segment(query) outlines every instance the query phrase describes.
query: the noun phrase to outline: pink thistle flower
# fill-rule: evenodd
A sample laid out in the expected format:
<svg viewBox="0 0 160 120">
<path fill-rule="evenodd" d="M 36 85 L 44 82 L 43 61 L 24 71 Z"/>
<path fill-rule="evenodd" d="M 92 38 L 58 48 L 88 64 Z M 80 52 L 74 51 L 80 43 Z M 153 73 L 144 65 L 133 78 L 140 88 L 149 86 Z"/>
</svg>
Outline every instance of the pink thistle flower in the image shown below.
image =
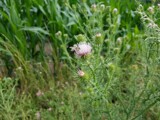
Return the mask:
<svg viewBox="0 0 160 120">
<path fill-rule="evenodd" d="M 49 109 L 48 107 L 48 111 L 52 111 L 52 110 L 51 106 Z"/>
<path fill-rule="evenodd" d="M 89 43 L 81 42 L 80 43 L 75 45 L 72 47 L 71 46 L 71 51 L 74 51 L 76 55 L 80 57 L 90 54 L 92 49 L 91 45 Z"/>
<path fill-rule="evenodd" d="M 81 78 L 82 77 L 86 74 L 81 70 L 78 70 L 78 74 Z"/>
<path fill-rule="evenodd" d="M 39 91 L 36 93 L 36 97 L 37 95 L 38 97 L 44 95 L 43 91 L 42 93 L 41 90 L 37 90 Z"/>
<path fill-rule="evenodd" d="M 36 115 L 35 113 L 37 120 L 39 120 L 41 119 L 41 115 L 39 111 L 37 113 L 36 111 Z"/>
</svg>

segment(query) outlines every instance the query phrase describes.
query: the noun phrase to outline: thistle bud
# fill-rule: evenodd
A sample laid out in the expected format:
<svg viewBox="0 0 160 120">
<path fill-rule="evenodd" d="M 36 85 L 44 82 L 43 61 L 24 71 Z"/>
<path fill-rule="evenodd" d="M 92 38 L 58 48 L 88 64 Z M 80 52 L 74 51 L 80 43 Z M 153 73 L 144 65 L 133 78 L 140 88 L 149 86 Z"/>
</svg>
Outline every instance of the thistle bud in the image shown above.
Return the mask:
<svg viewBox="0 0 160 120">
<path fill-rule="evenodd" d="M 62 100 L 61 105 L 64 105 L 64 102 Z"/>
<path fill-rule="evenodd" d="M 62 33 L 63 32 L 59 31 L 54 35 L 57 37 L 61 37 Z"/>
<path fill-rule="evenodd" d="M 72 6 L 73 10 L 76 10 L 76 5 L 74 3 Z"/>
<path fill-rule="evenodd" d="M 94 13 L 97 9 L 97 8 L 96 4 L 92 4 L 91 9 Z"/>
<path fill-rule="evenodd" d="M 115 70 L 116 67 L 115 66 L 113 63 L 108 63 L 107 66 L 108 69 L 112 71 Z"/>
<path fill-rule="evenodd" d="M 96 44 L 101 44 L 102 42 L 102 34 L 101 33 L 97 33 L 95 36 Z"/>
<path fill-rule="evenodd" d="M 113 14 L 117 14 L 118 13 L 118 9 L 116 8 L 113 9 Z"/>
<path fill-rule="evenodd" d="M 143 9 L 142 3 L 141 5 L 140 3 L 139 8 Z"/>
<path fill-rule="evenodd" d="M 105 9 L 105 5 L 103 4 L 102 5 L 101 3 L 100 8 L 102 11 Z"/>
<path fill-rule="evenodd" d="M 148 26 L 148 28 L 152 28 L 151 29 L 156 27 L 158 26 L 154 23 L 149 23 Z"/>
<path fill-rule="evenodd" d="M 114 48 L 114 53 L 116 54 L 120 52 L 120 49 L 118 48 Z"/>
<path fill-rule="evenodd" d="M 154 12 L 154 8 L 153 7 L 149 7 L 148 10 L 152 15 Z"/>
<path fill-rule="evenodd" d="M 36 112 L 35 116 L 36 114 L 36 119 L 39 120 L 41 119 L 41 115 L 39 111 L 37 112 Z"/>
<path fill-rule="evenodd" d="M 66 40 L 68 38 L 68 34 L 65 34 L 63 35 Z"/>
<path fill-rule="evenodd" d="M 82 42 L 87 41 L 86 37 L 84 35 L 80 34 L 78 35 L 75 36 L 75 37 L 78 42 Z"/>
<path fill-rule="evenodd" d="M 87 80 L 89 79 L 89 75 L 85 72 L 81 70 L 77 70 L 79 71 L 77 72 L 79 77 L 86 81 Z"/>
<path fill-rule="evenodd" d="M 122 39 L 123 38 L 119 37 L 117 39 L 117 44 L 120 45 L 121 45 L 122 41 Z"/>
<path fill-rule="evenodd" d="M 131 47 L 128 43 L 126 46 L 127 50 L 130 50 Z"/>
<path fill-rule="evenodd" d="M 96 38 L 100 38 L 102 36 L 101 33 L 97 33 L 96 36 Z"/>
<path fill-rule="evenodd" d="M 48 111 L 52 111 L 52 110 L 51 106 L 49 109 L 48 107 Z"/>
<path fill-rule="evenodd" d="M 130 67 L 134 70 L 138 70 L 138 65 L 135 64 Z"/>
<path fill-rule="evenodd" d="M 86 74 L 81 70 L 78 70 L 78 74 L 81 78 L 82 77 Z"/>
<path fill-rule="evenodd" d="M 37 97 L 43 96 L 44 94 L 45 93 L 41 92 L 41 90 L 38 90 L 38 92 L 36 94 Z"/>
<path fill-rule="evenodd" d="M 22 67 L 18 67 L 17 70 L 22 71 L 24 69 Z"/>
</svg>

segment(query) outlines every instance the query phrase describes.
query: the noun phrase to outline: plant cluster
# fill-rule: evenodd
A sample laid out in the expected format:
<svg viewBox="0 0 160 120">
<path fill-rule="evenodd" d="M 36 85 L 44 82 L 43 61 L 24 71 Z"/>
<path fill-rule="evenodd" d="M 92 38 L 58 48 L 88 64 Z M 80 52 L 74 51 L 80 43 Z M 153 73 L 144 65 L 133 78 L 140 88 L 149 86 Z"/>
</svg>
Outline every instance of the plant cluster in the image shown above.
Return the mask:
<svg viewBox="0 0 160 120">
<path fill-rule="evenodd" d="M 0 119 L 4 120 L 21 119 L 27 120 L 28 119 L 46 120 L 57 119 L 72 120 L 76 119 L 107 120 L 139 120 L 148 119 L 158 120 L 160 117 L 160 85 L 159 81 L 160 75 L 160 29 L 159 27 L 160 23 L 159 19 L 160 15 L 160 5 L 153 1 L 150 2 L 153 4 L 147 4 L 137 0 L 130 1 L 112 0 L 84 0 L 80 1 L 64 0 L 60 1 L 56 0 L 31 0 L 25 1 L 19 0 L 15 1 L 11 0 L 2 0 L 0 3 L 0 82 Z"/>
</svg>

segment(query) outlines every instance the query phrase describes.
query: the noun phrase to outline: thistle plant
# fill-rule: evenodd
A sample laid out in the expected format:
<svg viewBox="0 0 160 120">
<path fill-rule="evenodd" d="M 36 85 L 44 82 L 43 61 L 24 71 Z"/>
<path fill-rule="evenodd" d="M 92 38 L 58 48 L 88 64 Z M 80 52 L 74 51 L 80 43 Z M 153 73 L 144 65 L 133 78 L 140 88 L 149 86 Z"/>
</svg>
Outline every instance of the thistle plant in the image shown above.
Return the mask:
<svg viewBox="0 0 160 120">
<path fill-rule="evenodd" d="M 81 30 L 85 33 L 82 33 L 76 36 L 77 43 L 70 47 L 73 52 L 75 57 L 73 58 L 76 65 L 76 70 L 75 68 L 76 73 L 83 91 L 82 93 L 86 98 L 86 107 L 88 107 L 88 109 L 92 109 L 91 115 L 96 114 L 96 118 L 99 119 L 103 113 L 107 113 L 108 112 L 108 108 L 106 107 L 110 105 L 110 101 L 107 97 L 111 97 L 110 91 L 116 82 L 117 76 L 115 71 L 119 68 L 117 66 L 119 63 L 118 58 L 118 54 L 114 54 L 113 50 L 116 48 L 116 42 L 115 42 L 119 27 L 120 23 L 120 16 L 118 15 L 118 11 L 115 7 L 112 14 L 110 6 L 105 6 L 102 4 L 93 4 L 89 9 L 88 7 L 88 12 L 83 15 L 87 18 L 86 19 L 85 26 L 80 26 Z M 105 17 L 106 21 L 104 22 L 103 20 Z M 107 42 L 106 39 L 110 39 Z M 104 15 L 108 14 L 107 17 Z M 85 8 L 82 9 L 85 11 Z M 105 30 L 104 26 L 106 26 Z M 108 46 L 106 45 L 109 44 Z"/>
<path fill-rule="evenodd" d="M 148 61 L 143 60 L 158 58 L 159 54 L 159 47 L 157 52 L 153 58 L 149 58 L 144 56 L 140 59 L 138 55 L 133 58 L 137 60 L 133 63 L 137 64 L 139 59 L 141 64 L 146 64 L 142 68 L 138 65 L 131 65 L 131 69 L 137 70 L 135 71 L 132 70 L 130 71 L 131 77 L 128 76 L 124 77 L 124 73 L 127 75 L 126 67 L 124 63 L 125 55 L 129 55 L 133 48 L 128 42 L 125 33 L 123 36 L 119 36 L 120 31 L 119 31 L 121 23 L 121 17 L 117 8 L 111 9 L 110 6 L 104 6 L 103 12 L 100 8 L 101 4 L 93 4 L 88 12 L 83 16 L 87 16 L 85 26 L 80 26 L 82 33 L 76 36 L 77 43 L 72 46 L 71 49 L 75 54 L 75 56 L 73 59 L 76 66 L 75 70 L 80 83 L 82 88 L 83 94 L 86 100 L 85 105 L 87 108 L 92 110 L 90 113 L 93 117 L 95 113 L 98 120 L 102 117 L 109 116 L 111 120 L 117 118 L 119 115 L 120 119 L 136 119 L 143 115 L 147 111 L 155 104 L 159 101 L 157 95 L 155 99 L 149 100 L 143 104 L 147 96 L 152 96 L 154 93 L 147 93 L 153 88 L 149 88 L 150 84 L 154 84 L 150 79 L 151 75 L 148 70 Z M 140 49 L 136 54 L 142 54 L 141 52 L 147 55 L 150 49 L 146 49 L 148 43 L 144 43 L 151 37 L 146 37 L 144 41 L 139 38 L 141 46 L 142 52 Z M 146 24 L 148 25 L 152 24 L 155 30 L 155 31 L 159 31 L 158 25 L 155 24 L 151 18 L 144 16 L 145 13 L 141 12 L 140 11 L 141 19 L 143 22 L 146 20 L 151 22 Z M 132 77 L 137 75 L 143 79 L 139 87 L 137 83 L 138 82 L 137 77 Z M 151 67 L 150 64 L 151 70 L 155 66 L 157 72 L 158 63 Z M 136 71 L 141 70 L 144 70 L 140 76 Z M 131 88 L 127 88 L 129 84 L 134 84 L 136 85 Z M 158 40 L 157 33 L 154 33 L 154 39 Z M 124 105 L 126 101 L 130 102 L 128 106 Z M 122 116 L 117 112 L 123 111 Z M 136 108 L 139 104 L 143 108 Z M 158 94 L 160 90 L 156 90 L 155 93 Z M 103 21 L 104 17 L 106 17 L 106 21 Z M 104 15 L 107 15 L 103 13 L 108 13 L 107 17 Z M 153 11 L 149 11 L 151 15 Z M 140 86 L 142 89 L 138 91 Z M 131 92 L 132 96 L 127 92 Z M 113 106 L 118 109 L 116 111 Z M 108 26 L 105 29 L 104 26 Z M 84 27 L 87 28 L 89 29 L 84 29 Z M 143 52 L 146 51 L 147 53 Z M 119 104 L 116 106 L 114 105 Z"/>
</svg>

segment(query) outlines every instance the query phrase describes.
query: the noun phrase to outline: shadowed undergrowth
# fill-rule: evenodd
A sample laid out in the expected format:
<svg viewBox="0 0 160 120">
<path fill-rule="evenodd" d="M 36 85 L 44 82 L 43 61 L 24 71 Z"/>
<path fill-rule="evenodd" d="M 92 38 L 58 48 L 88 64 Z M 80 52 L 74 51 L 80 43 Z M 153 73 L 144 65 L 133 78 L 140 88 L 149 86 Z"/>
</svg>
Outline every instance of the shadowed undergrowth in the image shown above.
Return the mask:
<svg viewBox="0 0 160 120">
<path fill-rule="evenodd" d="M 21 1 L 3 0 L 0 3 L 0 81 L 0 119 L 5 120 L 16 120 L 20 119 L 27 120 L 39 119 L 46 120 L 80 120 L 151 120 L 159 120 L 160 116 L 160 110 L 159 106 L 160 96 L 160 85 L 159 81 L 160 65 L 160 50 L 159 46 L 160 42 L 159 27 L 160 5 L 153 1 L 149 4 L 138 1 L 102 1 L 94 0 L 86 1 L 84 0 L 80 1 L 36 0 Z"/>
</svg>

